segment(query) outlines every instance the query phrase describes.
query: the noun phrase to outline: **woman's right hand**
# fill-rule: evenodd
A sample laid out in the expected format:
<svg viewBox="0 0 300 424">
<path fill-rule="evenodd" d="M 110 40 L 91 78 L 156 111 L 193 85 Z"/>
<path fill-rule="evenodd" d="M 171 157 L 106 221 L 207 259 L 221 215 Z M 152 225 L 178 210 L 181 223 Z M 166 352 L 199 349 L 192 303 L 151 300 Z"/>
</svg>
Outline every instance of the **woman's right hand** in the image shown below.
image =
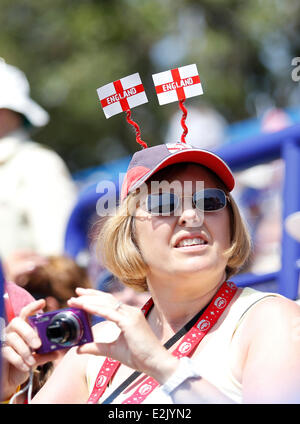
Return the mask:
<svg viewBox="0 0 300 424">
<path fill-rule="evenodd" d="M 53 361 L 58 356 L 56 352 L 40 355 L 33 352 L 41 346 L 41 341 L 35 329 L 27 321 L 28 317 L 35 314 L 45 307 L 46 303 L 44 299 L 31 302 L 22 309 L 19 316 L 12 319 L 5 329 L 5 341 L 2 350 L 2 373 L 3 379 L 2 396 L 2 400 L 6 400 L 14 394 L 18 386 L 22 384 L 28 379 L 30 369 L 47 362 Z"/>
</svg>

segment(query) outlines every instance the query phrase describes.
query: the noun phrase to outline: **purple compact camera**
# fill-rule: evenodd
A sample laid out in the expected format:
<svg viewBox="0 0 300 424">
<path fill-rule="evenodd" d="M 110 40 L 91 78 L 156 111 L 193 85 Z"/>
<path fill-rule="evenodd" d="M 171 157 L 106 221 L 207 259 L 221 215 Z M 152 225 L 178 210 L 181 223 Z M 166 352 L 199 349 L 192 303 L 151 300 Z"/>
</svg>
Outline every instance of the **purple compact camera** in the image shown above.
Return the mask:
<svg viewBox="0 0 300 424">
<path fill-rule="evenodd" d="M 43 345 L 35 351 L 40 354 L 51 352 L 53 351 L 87 343 L 92 342 L 93 338 L 88 316 L 85 311 L 77 308 L 66 308 L 64 309 L 58 310 L 35 315 L 28 318 L 31 325 L 37 329 L 37 330 Z"/>
</svg>

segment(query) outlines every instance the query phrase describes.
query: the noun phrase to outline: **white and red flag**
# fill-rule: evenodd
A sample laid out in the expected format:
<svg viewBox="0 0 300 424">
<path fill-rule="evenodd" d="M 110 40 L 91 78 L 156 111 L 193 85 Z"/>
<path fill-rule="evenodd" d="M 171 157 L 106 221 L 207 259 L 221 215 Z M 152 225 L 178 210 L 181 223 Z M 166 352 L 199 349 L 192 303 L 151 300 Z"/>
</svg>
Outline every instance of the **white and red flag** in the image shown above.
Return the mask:
<svg viewBox="0 0 300 424">
<path fill-rule="evenodd" d="M 113 116 L 119 113 L 127 111 L 135 107 L 148 102 L 148 100 L 139 73 L 135 73 L 121 79 L 105 85 L 97 89 L 98 96 L 106 118 Z"/>
<path fill-rule="evenodd" d="M 185 66 L 162 72 L 152 75 L 159 103 L 161 105 L 185 99 L 203 94 L 202 84 L 201 83 L 196 64 L 194 64 Z"/>
</svg>

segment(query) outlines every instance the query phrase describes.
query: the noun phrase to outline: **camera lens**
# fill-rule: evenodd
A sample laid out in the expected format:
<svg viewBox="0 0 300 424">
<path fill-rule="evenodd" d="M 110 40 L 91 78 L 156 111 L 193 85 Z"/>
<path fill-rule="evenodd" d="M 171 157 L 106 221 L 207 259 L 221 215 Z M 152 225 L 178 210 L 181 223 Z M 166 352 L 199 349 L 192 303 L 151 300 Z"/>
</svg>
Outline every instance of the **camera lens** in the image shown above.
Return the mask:
<svg viewBox="0 0 300 424">
<path fill-rule="evenodd" d="M 71 312 L 67 312 L 65 313 L 61 313 L 54 316 L 50 324 L 47 328 L 46 333 L 48 340 L 54 343 L 66 346 L 70 346 L 76 343 L 80 338 L 82 333 L 80 324 L 75 315 Z"/>
</svg>

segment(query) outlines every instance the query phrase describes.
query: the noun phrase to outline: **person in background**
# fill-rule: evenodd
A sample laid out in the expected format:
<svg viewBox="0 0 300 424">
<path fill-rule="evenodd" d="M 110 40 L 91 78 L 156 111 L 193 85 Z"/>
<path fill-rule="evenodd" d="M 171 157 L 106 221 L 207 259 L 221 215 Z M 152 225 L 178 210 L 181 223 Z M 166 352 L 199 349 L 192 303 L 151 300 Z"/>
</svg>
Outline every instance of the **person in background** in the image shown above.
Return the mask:
<svg viewBox="0 0 300 424">
<path fill-rule="evenodd" d="M 12 319 L 18 317 L 18 323 L 23 322 L 23 315 L 27 313 L 28 309 L 36 312 L 48 312 L 67 307 L 67 300 L 71 297 L 76 295 L 75 287 L 92 288 L 86 269 L 78 265 L 73 259 L 63 255 L 57 256 L 42 257 L 32 252 L 31 256 L 27 256 L 27 261 L 21 256 L 18 263 L 15 256 L 9 264 L 6 263 L 6 269 L 8 272 L 9 278 L 13 280 L 6 283 L 5 303 L 8 322 L 13 321 L 6 328 L 7 337 L 17 321 Z M 33 386 L 33 393 L 35 394 L 42 387 L 62 358 L 67 350 L 61 350 L 49 355 L 38 358 L 40 361 L 34 373 Z M 27 373 L 22 373 L 19 379 L 15 379 L 15 389 L 20 384 L 24 384 L 27 379 Z M 4 387 L 7 391 L 14 385 L 12 381 L 11 384 L 5 384 Z M 26 339 L 26 331 L 22 332 L 22 323 L 19 332 Z M 4 370 L 7 371 L 7 363 L 4 363 Z M 37 304 L 39 309 L 34 309 Z"/>
<path fill-rule="evenodd" d="M 76 199 L 77 191 L 66 165 L 57 153 L 31 139 L 33 130 L 45 126 L 49 119 L 48 113 L 30 98 L 30 86 L 24 73 L 15 67 L 7 64 L 0 57 L 0 203 L 0 224 L 1 228 L 0 249 L 0 256 L 3 260 L 9 255 L 15 252 L 22 252 L 33 251 L 43 255 L 63 254 L 65 228 L 69 216 Z"/>
<path fill-rule="evenodd" d="M 11 281 L 6 281 L 4 285 L 5 292 L 4 293 L 4 302 L 6 323 L 10 322 L 13 318 L 20 315 L 22 309 L 27 305 L 36 299 L 26 290 L 15 283 Z"/>
<path fill-rule="evenodd" d="M 14 268 L 13 270 L 10 262 L 9 266 L 6 262 L 6 269 L 10 270 L 8 273 L 10 279 L 15 282 L 18 286 L 23 287 L 28 292 L 37 300 L 42 298 L 46 300 L 45 312 L 59 309 L 67 307 L 67 301 L 70 297 L 74 296 L 76 287 L 93 288 L 86 269 L 76 263 L 74 259 L 64 255 L 50 256 L 43 257 L 32 253 L 32 255 L 27 257 L 27 262 L 21 257 L 19 266 L 15 255 L 13 262 Z"/>
</svg>

